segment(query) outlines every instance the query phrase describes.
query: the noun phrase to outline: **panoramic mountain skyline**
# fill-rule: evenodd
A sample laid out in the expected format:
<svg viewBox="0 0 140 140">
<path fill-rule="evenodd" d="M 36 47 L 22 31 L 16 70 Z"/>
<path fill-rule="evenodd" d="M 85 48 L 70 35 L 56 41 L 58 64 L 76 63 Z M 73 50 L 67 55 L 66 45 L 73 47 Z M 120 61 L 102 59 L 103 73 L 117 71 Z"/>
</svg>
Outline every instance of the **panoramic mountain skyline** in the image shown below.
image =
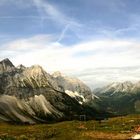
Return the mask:
<svg viewBox="0 0 140 140">
<path fill-rule="evenodd" d="M 139 8 L 140 0 L 129 0 L 125 1 L 119 0 L 85 0 L 69 0 L 65 1 L 61 0 L 57 1 L 58 0 L 21 0 L 17 1 L 11 0 L 1 0 L 0 5 L 0 59 L 9 58 L 15 65 L 19 65 L 21 63 L 26 66 L 30 66 L 34 64 L 39 64 L 48 72 L 60 71 L 68 75 L 78 77 L 92 88 L 104 85 L 114 81 L 136 81 L 140 80 L 140 40 L 139 42 L 140 37 L 139 33 L 140 27 L 140 10 Z"/>
</svg>

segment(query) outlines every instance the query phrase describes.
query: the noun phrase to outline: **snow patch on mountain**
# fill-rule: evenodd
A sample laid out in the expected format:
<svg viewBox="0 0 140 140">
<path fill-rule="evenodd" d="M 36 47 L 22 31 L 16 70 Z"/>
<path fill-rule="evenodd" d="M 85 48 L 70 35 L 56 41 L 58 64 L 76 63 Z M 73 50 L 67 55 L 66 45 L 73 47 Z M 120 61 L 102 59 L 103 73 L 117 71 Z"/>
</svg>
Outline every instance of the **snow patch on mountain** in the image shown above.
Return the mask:
<svg viewBox="0 0 140 140">
<path fill-rule="evenodd" d="M 69 91 L 73 92 L 74 93 L 76 92 L 80 95 L 86 99 L 91 100 L 92 98 L 92 93 L 89 87 L 81 81 L 78 79 L 74 77 L 69 77 L 64 75 L 57 71 L 58 72 L 53 73 L 52 75 L 57 82 L 58 86 L 64 91 L 68 90 Z"/>
<path fill-rule="evenodd" d="M 82 95 L 81 95 L 77 92 L 76 91 L 74 92 L 67 90 L 64 92 L 71 97 L 77 99 L 80 104 L 84 104 L 82 103 L 87 102 L 87 98 L 86 100 L 85 97 Z M 81 100 L 80 102 L 77 98 L 80 98 Z"/>
</svg>

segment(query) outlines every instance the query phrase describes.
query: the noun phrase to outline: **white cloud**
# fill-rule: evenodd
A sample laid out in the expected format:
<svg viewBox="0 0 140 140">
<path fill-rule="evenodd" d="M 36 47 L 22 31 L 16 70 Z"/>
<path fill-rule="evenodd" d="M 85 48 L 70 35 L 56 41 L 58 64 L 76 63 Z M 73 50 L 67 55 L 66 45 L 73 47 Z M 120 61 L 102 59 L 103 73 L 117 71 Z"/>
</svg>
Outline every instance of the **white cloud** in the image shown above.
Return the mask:
<svg viewBox="0 0 140 140">
<path fill-rule="evenodd" d="M 40 64 L 49 72 L 57 71 L 58 70 L 69 75 L 77 76 L 78 77 L 87 83 L 91 86 L 92 85 L 93 87 L 117 80 L 119 81 L 126 80 L 138 80 L 140 76 L 140 69 L 135 66 L 140 66 L 140 42 L 133 41 L 119 40 L 97 40 L 88 42 L 80 43 L 79 44 L 67 47 L 57 42 L 54 43 L 53 37 L 48 35 L 40 35 L 29 38 L 17 40 L 8 43 L 3 45 L 0 50 L 1 54 L 0 59 L 7 57 L 11 59 L 16 66 L 21 63 L 28 66 L 35 64 Z"/>
</svg>

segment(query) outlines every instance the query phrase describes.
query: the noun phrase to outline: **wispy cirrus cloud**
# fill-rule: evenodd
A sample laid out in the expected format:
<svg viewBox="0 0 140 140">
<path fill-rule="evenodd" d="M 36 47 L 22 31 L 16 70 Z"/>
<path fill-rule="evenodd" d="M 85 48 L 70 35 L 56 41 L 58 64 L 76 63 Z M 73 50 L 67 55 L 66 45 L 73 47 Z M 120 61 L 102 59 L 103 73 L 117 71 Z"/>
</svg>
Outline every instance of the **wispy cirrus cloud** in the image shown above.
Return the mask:
<svg viewBox="0 0 140 140">
<path fill-rule="evenodd" d="M 53 20 L 58 24 L 66 25 L 70 23 L 72 27 L 73 26 L 80 26 L 82 25 L 71 18 L 67 16 L 56 7 L 56 5 L 52 4 L 51 5 L 48 1 L 38 0 L 33 0 L 33 1 L 37 8 L 40 14 L 43 15 L 50 16 L 52 19 Z"/>
<path fill-rule="evenodd" d="M 57 41 L 58 42 L 59 42 L 64 38 L 65 34 L 67 31 L 70 25 L 71 24 L 67 24 L 63 30 L 62 31 Z"/>
<path fill-rule="evenodd" d="M 138 30 L 140 29 L 139 23 L 139 13 L 136 11 L 130 13 L 130 9 L 131 5 L 130 0 L 126 2 L 119 0 L 94 1 L 86 0 L 88 1 L 66 2 L 62 2 L 62 0 L 58 2 L 56 0 L 52 1 L 42 0 L 21 0 L 17 1 L 11 0 L 2 0 L 0 3 L 1 7 L 0 16 L 0 23 L 1 27 L 4 26 L 6 32 L 8 27 L 13 33 L 20 34 L 16 29 L 15 24 L 19 25 L 26 30 L 27 35 L 32 33 L 27 31 L 31 30 L 37 34 L 44 33 L 48 34 L 52 33 L 57 35 L 57 41 L 66 42 L 65 40 L 75 40 L 74 43 L 76 43 L 80 40 L 84 40 L 84 41 L 88 40 L 92 38 L 99 38 L 97 39 L 106 38 L 135 38 L 135 37 L 139 38 Z M 72 13 L 67 12 L 68 7 Z M 74 3 L 78 4 L 78 6 L 74 6 Z M 30 27 L 34 25 L 31 29 L 27 29 Z M 21 20 L 25 20 L 24 22 L 20 22 Z M 4 10 L 9 7 L 11 7 L 7 10 Z M 67 41 L 69 46 L 69 42 Z"/>
<path fill-rule="evenodd" d="M 72 18 L 66 15 L 57 8 L 56 5 L 52 4 L 51 5 L 48 1 L 38 0 L 33 0 L 34 4 L 36 5 L 37 9 L 40 14 L 42 18 L 42 23 L 43 25 L 44 17 L 46 16 L 53 20 L 54 23 L 55 21 L 55 25 L 56 23 L 58 27 L 59 25 L 62 26 L 62 33 L 61 31 L 59 38 L 58 36 L 58 41 L 60 41 L 64 38 L 65 34 L 68 31 L 66 30 L 70 30 L 76 33 L 78 27 L 79 28 L 83 27 L 83 25 Z"/>
</svg>

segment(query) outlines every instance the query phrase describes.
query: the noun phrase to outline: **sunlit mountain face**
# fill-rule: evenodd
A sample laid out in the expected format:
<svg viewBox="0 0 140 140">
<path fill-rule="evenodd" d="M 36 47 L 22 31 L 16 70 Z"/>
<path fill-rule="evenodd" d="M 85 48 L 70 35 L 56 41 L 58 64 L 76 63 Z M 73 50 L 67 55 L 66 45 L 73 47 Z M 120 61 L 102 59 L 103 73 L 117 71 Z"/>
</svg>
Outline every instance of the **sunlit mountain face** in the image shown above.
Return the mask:
<svg viewBox="0 0 140 140">
<path fill-rule="evenodd" d="M 139 81 L 140 71 L 140 55 L 139 53 L 140 49 L 139 44 L 140 16 L 139 0 L 129 0 L 125 1 L 117 0 L 85 0 L 87 1 L 79 0 L 69 0 L 65 1 L 61 0 L 21 0 L 17 1 L 11 0 L 0 0 L 0 59 L 9 58 L 16 66 L 22 63 L 24 66 L 30 66 L 33 64 L 39 64 L 46 70 L 51 73 L 55 71 L 61 71 L 67 75 L 71 76 L 75 76 L 81 79 L 89 86 L 93 89 L 99 87 L 101 87 L 113 82 L 119 82 L 130 81 L 134 82 Z"/>
</svg>

